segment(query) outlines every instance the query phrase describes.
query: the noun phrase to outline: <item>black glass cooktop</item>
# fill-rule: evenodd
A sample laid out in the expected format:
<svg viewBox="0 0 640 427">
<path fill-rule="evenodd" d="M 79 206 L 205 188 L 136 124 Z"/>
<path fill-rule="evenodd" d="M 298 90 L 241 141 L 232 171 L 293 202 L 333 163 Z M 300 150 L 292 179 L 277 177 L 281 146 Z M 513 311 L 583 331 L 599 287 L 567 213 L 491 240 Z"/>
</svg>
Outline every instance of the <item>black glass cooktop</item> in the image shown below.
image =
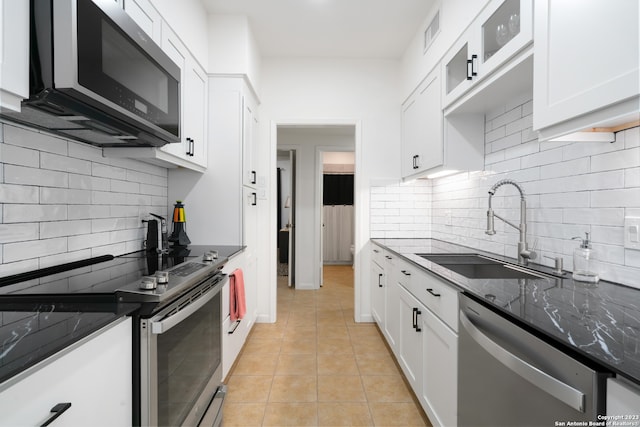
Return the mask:
<svg viewBox="0 0 640 427">
<path fill-rule="evenodd" d="M 138 251 L 114 257 L 108 255 L 0 278 L 0 302 L 10 296 L 26 296 L 39 297 L 44 301 L 46 296 L 52 297 L 62 295 L 78 296 L 83 295 L 102 296 L 115 299 L 116 290 L 128 287 L 142 277 L 153 275 L 156 271 L 167 270 L 188 261 L 201 262 L 203 254 L 214 250 L 219 253 L 219 260 L 226 260 L 230 256 L 240 251 L 243 247 L 229 246 L 191 246 L 172 250 L 168 253 L 160 255 L 154 252 Z"/>
</svg>

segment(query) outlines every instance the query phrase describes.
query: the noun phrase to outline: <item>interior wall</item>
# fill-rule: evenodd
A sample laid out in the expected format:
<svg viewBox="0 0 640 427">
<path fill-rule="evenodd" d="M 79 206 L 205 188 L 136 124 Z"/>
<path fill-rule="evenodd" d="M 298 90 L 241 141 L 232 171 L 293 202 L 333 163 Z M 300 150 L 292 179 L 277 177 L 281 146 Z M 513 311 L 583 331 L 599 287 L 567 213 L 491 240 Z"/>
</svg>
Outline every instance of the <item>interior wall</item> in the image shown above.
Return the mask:
<svg viewBox="0 0 640 427">
<path fill-rule="evenodd" d="M 372 321 L 368 286 L 363 285 L 369 281 L 368 268 L 358 268 L 358 262 L 368 266 L 369 256 L 363 249 L 369 240 L 369 182 L 373 177 L 398 178 L 400 165 L 400 60 L 314 59 L 291 59 L 263 58 L 261 80 L 261 120 L 260 139 L 263 143 L 260 157 L 269 163 L 265 170 L 274 171 L 268 180 L 269 196 L 271 200 L 275 199 L 275 178 L 277 134 L 274 130 L 278 123 L 356 123 L 356 221 L 358 225 L 356 230 L 355 321 Z M 260 270 L 267 273 L 272 281 L 262 297 L 271 302 L 271 321 L 275 320 L 276 235 L 268 237 L 262 250 L 271 256 L 261 261 Z M 275 226 L 275 201 L 272 201 L 268 213 L 261 216 L 263 230 L 272 230 Z"/>
</svg>

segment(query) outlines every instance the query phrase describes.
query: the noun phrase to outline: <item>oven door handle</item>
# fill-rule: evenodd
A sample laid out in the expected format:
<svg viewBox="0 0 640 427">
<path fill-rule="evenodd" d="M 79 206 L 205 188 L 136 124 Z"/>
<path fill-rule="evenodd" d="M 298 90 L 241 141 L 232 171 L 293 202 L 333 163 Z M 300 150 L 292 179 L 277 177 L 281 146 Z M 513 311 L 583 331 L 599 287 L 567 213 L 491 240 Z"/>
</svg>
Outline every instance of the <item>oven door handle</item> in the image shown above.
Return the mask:
<svg viewBox="0 0 640 427">
<path fill-rule="evenodd" d="M 180 310 L 168 317 L 160 315 L 155 318 L 160 318 L 163 320 L 157 321 L 152 319 L 149 323 L 153 334 L 163 334 L 196 312 L 211 300 L 216 294 L 220 292 L 221 287 L 216 286 L 203 295 Z"/>
</svg>

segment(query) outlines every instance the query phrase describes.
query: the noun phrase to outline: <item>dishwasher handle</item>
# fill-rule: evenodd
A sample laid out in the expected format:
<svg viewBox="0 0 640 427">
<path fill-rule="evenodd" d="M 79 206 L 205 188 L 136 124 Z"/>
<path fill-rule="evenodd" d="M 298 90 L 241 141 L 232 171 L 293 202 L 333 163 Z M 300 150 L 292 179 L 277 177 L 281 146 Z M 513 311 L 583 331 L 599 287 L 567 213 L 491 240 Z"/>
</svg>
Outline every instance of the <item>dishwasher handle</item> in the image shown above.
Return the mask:
<svg viewBox="0 0 640 427">
<path fill-rule="evenodd" d="M 585 394 L 571 386 L 557 379 L 525 361 L 508 351 L 493 341 L 474 325 L 464 312 L 460 310 L 460 320 L 462 325 L 472 338 L 486 351 L 493 357 L 517 374 L 532 384 L 578 411 L 584 413 L 585 411 Z"/>
</svg>

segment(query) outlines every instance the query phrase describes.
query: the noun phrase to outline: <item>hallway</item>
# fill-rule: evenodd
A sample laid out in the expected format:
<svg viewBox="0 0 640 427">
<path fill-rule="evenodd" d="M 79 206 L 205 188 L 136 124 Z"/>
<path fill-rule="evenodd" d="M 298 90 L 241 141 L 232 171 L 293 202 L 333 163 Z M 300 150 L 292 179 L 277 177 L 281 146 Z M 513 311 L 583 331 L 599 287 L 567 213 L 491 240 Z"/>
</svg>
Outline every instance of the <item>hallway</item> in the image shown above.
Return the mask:
<svg viewBox="0 0 640 427">
<path fill-rule="evenodd" d="M 353 271 L 351 266 L 324 266 L 324 286 L 318 291 L 297 291 L 286 286 L 286 276 L 280 276 L 278 286 L 278 321 L 274 324 L 256 324 L 228 380 L 229 392 L 225 401 L 223 426 L 429 426 L 427 418 L 405 383 L 401 373 L 375 324 L 358 324 L 353 321 Z"/>
</svg>

